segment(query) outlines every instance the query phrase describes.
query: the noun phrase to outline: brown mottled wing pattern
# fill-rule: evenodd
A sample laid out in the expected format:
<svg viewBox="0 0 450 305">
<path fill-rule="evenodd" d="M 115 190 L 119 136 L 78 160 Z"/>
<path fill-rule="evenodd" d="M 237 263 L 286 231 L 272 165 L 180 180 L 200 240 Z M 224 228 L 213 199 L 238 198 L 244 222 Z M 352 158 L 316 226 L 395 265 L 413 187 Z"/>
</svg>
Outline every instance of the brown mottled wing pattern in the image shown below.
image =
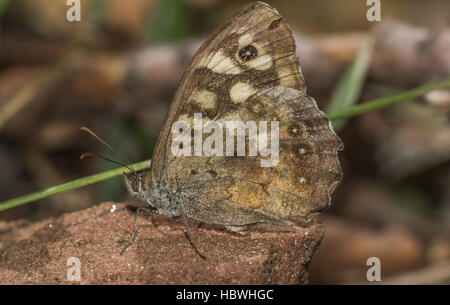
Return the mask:
<svg viewBox="0 0 450 305">
<path fill-rule="evenodd" d="M 170 129 L 174 121 L 178 120 L 183 114 L 191 115 L 194 111 L 199 111 L 212 118 L 219 114 L 224 114 L 234 110 L 237 106 L 230 102 L 229 93 L 232 86 L 241 80 L 249 81 L 255 89 L 267 88 L 280 85 L 296 89 L 305 92 L 304 82 L 295 53 L 295 42 L 287 23 L 272 7 L 257 1 L 246 6 L 229 19 L 211 35 L 199 49 L 185 72 L 160 133 L 152 159 L 151 172 L 151 181 L 160 182 L 165 179 L 169 158 Z M 201 103 L 192 96 L 201 89 L 211 90 L 217 97 L 216 103 L 210 107 L 202 107 Z M 240 59 L 237 52 L 250 41 L 258 48 L 258 56 L 245 62 Z"/>
<path fill-rule="evenodd" d="M 329 126 L 329 121 L 319 109 L 313 99 L 299 91 L 288 87 L 276 86 L 276 87 L 264 89 L 248 98 L 236 112 L 217 120 L 223 123 L 228 120 L 238 117 L 245 121 L 279 121 L 280 131 L 279 164 L 273 167 L 261 167 L 260 163 L 261 157 L 236 156 L 232 157 L 179 157 L 174 159 L 169 169 L 169 178 L 179 177 L 182 182 L 181 189 L 186 195 L 183 209 L 187 216 L 208 222 L 235 225 L 243 225 L 258 222 L 280 222 L 292 216 L 306 217 L 311 213 L 323 210 L 330 203 L 330 195 L 340 181 L 342 174 L 337 156 L 338 150 L 342 149 L 342 143 Z"/>
<path fill-rule="evenodd" d="M 251 3 L 231 18 L 207 40 L 194 57 L 185 74 L 170 109 L 159 138 L 152 162 L 151 175 L 153 183 L 168 184 L 176 190 L 184 215 L 204 222 L 228 225 L 244 225 L 258 222 L 281 223 L 293 216 L 305 217 L 313 212 L 321 210 L 329 204 L 329 197 L 341 178 L 341 171 L 336 152 L 342 148 L 342 142 L 333 132 L 325 115 L 318 109 L 314 100 L 305 94 L 304 80 L 300 72 L 295 53 L 295 43 L 287 24 L 274 9 L 263 3 Z M 252 121 L 279 121 L 280 133 L 279 164 L 273 167 L 261 167 L 260 160 L 264 157 L 232 156 L 186 156 L 176 157 L 171 154 L 170 147 L 172 140 L 171 125 L 179 119 L 192 123 L 194 113 L 202 113 L 204 121 L 215 120 L 224 124 L 229 120 Z"/>
</svg>

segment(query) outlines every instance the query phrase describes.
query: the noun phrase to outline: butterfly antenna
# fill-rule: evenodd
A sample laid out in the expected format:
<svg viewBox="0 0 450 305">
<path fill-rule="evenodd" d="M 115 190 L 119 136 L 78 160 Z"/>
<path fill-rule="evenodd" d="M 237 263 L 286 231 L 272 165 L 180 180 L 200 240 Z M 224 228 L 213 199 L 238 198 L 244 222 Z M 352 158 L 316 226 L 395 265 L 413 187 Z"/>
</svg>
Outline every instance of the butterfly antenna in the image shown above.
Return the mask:
<svg viewBox="0 0 450 305">
<path fill-rule="evenodd" d="M 80 155 L 80 159 L 84 159 L 87 157 L 91 157 L 91 156 L 95 157 L 111 162 L 119 165 L 125 167 L 135 174 L 137 174 L 135 170 L 130 166 L 121 162 L 116 161 L 103 156 L 99 154 L 88 152 L 87 152 Z"/>
<path fill-rule="evenodd" d="M 91 156 L 95 156 L 102 159 L 106 160 L 125 167 L 135 174 L 137 174 L 136 170 L 130 165 L 126 165 L 130 163 L 120 152 L 116 150 L 107 143 L 88 128 L 86 127 L 81 127 L 80 129 L 88 133 L 95 138 L 113 152 L 121 159 L 123 163 L 118 162 L 105 157 L 98 154 L 92 153 L 85 153 L 80 156 L 80 159 L 84 159 L 86 157 Z"/>
</svg>

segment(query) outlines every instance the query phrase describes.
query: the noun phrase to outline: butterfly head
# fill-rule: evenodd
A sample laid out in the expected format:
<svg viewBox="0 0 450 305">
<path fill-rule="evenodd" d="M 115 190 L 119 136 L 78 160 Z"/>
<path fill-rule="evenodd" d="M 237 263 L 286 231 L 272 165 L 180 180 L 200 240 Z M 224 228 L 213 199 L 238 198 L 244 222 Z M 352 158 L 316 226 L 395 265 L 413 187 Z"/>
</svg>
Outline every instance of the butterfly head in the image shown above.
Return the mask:
<svg viewBox="0 0 450 305">
<path fill-rule="evenodd" d="M 126 186 L 130 194 L 149 204 L 153 208 L 158 211 L 157 213 L 173 217 L 174 216 L 181 216 L 181 211 L 180 206 L 171 190 L 164 186 L 156 184 L 151 184 L 150 177 L 148 170 L 129 173 L 124 173 L 124 178 Z"/>
<path fill-rule="evenodd" d="M 144 195 L 147 189 L 148 184 L 147 183 L 147 178 L 148 174 L 147 169 L 143 171 L 134 172 L 128 173 L 124 173 L 124 181 L 127 188 L 131 195 L 133 195 L 133 196 L 141 199 L 145 199 Z"/>
</svg>

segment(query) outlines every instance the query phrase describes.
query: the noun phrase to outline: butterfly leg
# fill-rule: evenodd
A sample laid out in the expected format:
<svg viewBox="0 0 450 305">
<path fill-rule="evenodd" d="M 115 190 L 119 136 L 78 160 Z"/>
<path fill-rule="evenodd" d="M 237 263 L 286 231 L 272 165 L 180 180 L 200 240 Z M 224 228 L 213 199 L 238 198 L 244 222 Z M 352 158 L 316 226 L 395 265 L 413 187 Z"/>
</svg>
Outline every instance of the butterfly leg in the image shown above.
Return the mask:
<svg viewBox="0 0 450 305">
<path fill-rule="evenodd" d="M 184 231 L 184 235 L 185 233 L 186 237 L 196 253 L 201 257 L 201 258 L 206 260 L 206 257 L 202 254 L 200 252 L 195 245 L 192 240 L 191 236 L 189 232 L 190 231 L 186 217 L 183 213 L 182 216 L 182 217 L 184 221 L 186 229 Z"/>
<path fill-rule="evenodd" d="M 146 215 L 151 215 L 155 214 L 155 210 L 153 209 L 148 208 L 144 207 L 139 207 L 136 212 L 134 221 L 133 230 L 132 234 L 129 240 L 132 241 L 134 238 L 137 232 L 137 225 L 138 217 L 141 212 L 145 212 Z"/>
</svg>

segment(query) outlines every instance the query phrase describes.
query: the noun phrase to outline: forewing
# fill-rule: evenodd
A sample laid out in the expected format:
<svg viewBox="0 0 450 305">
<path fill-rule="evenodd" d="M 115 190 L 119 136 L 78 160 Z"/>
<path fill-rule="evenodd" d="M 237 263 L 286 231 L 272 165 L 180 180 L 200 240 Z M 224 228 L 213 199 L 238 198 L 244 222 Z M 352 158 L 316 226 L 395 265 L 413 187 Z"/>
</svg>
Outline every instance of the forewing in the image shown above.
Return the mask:
<svg viewBox="0 0 450 305">
<path fill-rule="evenodd" d="M 213 119 L 217 116 L 224 116 L 238 110 L 247 97 L 263 89 L 279 85 L 296 89 L 300 92 L 305 92 L 304 84 L 295 53 L 295 43 L 288 25 L 275 9 L 263 3 L 257 2 L 246 6 L 229 19 L 211 35 L 195 54 L 183 77 L 160 133 L 152 159 L 151 176 L 153 182 L 162 183 L 167 180 L 167 172 L 172 156 L 170 155 L 171 127 L 174 122 L 181 119 L 185 120 L 193 117 L 193 112 L 201 112 L 205 118 Z"/>
</svg>

